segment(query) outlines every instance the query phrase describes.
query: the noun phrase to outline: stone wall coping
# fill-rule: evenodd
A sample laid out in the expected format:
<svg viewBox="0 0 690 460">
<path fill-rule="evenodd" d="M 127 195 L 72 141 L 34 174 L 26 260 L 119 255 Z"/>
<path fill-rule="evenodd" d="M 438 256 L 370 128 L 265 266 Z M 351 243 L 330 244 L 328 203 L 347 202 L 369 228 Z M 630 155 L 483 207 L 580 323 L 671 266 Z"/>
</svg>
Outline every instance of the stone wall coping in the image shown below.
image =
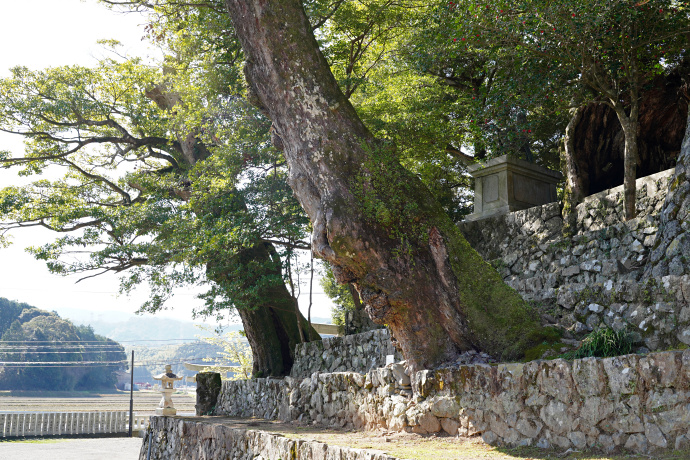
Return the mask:
<svg viewBox="0 0 690 460">
<path fill-rule="evenodd" d="M 475 179 L 477 178 L 496 173 L 503 170 L 510 169 L 523 175 L 541 180 L 545 182 L 550 182 L 555 184 L 562 180 L 563 176 L 560 172 L 551 170 L 542 166 L 517 158 L 506 155 L 491 159 L 485 163 L 479 163 L 468 166 L 468 170 Z"/>
<path fill-rule="evenodd" d="M 640 189 L 644 185 L 655 185 L 654 183 L 660 179 L 672 176 L 674 174 L 675 168 L 671 168 L 651 175 L 636 179 L 636 189 Z M 619 193 L 623 193 L 624 185 L 620 185 L 585 197 L 583 204 L 593 201 L 605 199 L 605 197 Z"/>
<path fill-rule="evenodd" d="M 150 427 L 144 435 L 139 460 L 179 458 L 194 460 L 215 458 L 254 459 L 287 459 L 304 460 L 327 459 L 376 460 L 398 460 L 398 458 L 387 454 L 381 450 L 356 448 L 330 444 L 315 440 L 295 438 L 272 432 L 228 425 L 221 420 L 196 417 L 162 416 L 153 416 Z"/>
</svg>

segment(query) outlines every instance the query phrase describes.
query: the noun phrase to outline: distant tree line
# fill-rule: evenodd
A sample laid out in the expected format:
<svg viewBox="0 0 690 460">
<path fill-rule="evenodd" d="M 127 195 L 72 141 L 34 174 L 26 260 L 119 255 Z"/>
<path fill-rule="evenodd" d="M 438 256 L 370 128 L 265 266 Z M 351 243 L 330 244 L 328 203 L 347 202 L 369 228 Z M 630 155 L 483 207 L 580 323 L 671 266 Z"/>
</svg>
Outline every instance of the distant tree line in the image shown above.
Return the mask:
<svg viewBox="0 0 690 460">
<path fill-rule="evenodd" d="M 116 382 L 116 372 L 123 369 L 126 358 L 123 347 L 118 343 L 105 337 L 95 334 L 91 326 L 76 326 L 69 321 L 61 318 L 54 312 L 47 311 L 0 297 L 0 390 L 53 390 L 57 391 L 90 390 L 113 388 Z"/>
</svg>

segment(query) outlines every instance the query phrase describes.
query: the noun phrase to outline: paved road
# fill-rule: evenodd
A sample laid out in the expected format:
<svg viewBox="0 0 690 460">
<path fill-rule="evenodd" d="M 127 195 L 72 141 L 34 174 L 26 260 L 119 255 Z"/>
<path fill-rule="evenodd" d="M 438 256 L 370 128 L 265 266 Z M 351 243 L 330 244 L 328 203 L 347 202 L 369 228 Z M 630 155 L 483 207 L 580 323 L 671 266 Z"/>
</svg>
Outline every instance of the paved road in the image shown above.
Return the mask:
<svg viewBox="0 0 690 460">
<path fill-rule="evenodd" d="M 0 459 L 5 460 L 120 460 L 137 460 L 142 442 L 141 438 L 93 438 L 89 439 L 53 439 L 33 441 L 0 441 Z"/>
</svg>

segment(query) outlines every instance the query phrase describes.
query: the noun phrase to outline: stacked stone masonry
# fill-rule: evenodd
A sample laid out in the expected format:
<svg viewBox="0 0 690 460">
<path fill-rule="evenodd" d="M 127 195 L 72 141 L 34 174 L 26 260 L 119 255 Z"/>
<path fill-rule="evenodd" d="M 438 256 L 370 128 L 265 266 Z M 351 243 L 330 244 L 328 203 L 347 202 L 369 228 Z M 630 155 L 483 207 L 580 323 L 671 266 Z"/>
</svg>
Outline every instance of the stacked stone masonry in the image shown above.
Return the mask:
<svg viewBox="0 0 690 460">
<path fill-rule="evenodd" d="M 690 259 L 687 255 L 687 249 L 690 244 L 688 233 L 690 221 L 690 113 L 689 115 L 685 135 L 677 161 L 674 175 L 663 207 L 659 216 L 659 232 L 646 271 L 646 275 L 659 278 L 684 268 L 686 272 L 690 271 Z"/>
<path fill-rule="evenodd" d="M 163 416 L 151 418 L 151 424 L 145 435 L 140 453 L 140 460 L 160 460 L 179 459 L 192 460 L 221 459 L 244 460 L 317 460 L 321 459 L 344 460 L 397 460 L 379 451 L 328 445 L 321 442 L 297 439 L 290 439 L 277 434 L 231 427 L 224 425 L 221 421 L 197 420 Z"/>
<path fill-rule="evenodd" d="M 386 364 L 386 356 L 393 355 L 396 362 L 403 359 L 399 351 L 392 344 L 388 329 L 377 329 L 368 332 L 341 337 L 335 337 L 325 338 L 321 341 L 310 342 L 297 345 L 295 353 L 296 358 L 291 373 L 291 377 L 306 377 L 315 372 L 338 372 L 349 371 L 365 373 L 371 369 L 382 367 Z"/>
<path fill-rule="evenodd" d="M 568 329 L 575 338 L 605 325 L 620 330 L 627 327 L 636 337 L 640 345 L 650 350 L 667 349 L 680 343 L 690 344 L 690 264 L 690 222 L 687 218 L 679 220 L 673 244 L 669 244 L 664 256 L 668 262 L 666 276 L 642 278 L 650 255 L 658 244 L 656 237 L 659 226 L 659 214 L 673 175 L 673 169 L 637 180 L 637 219 L 623 221 L 622 186 L 590 196 L 577 207 L 577 233 L 571 237 L 563 238 L 563 222 L 558 202 L 479 221 L 461 223 L 459 227 L 473 247 L 499 271 L 506 283 L 514 288 L 525 298 L 541 308 L 545 318 Z M 690 200 L 686 185 L 675 195 L 683 202 Z"/>
<path fill-rule="evenodd" d="M 587 448 L 648 453 L 668 449 L 687 449 L 690 445 L 690 350 L 653 353 L 645 356 L 629 355 L 603 359 L 589 358 L 570 362 L 560 359 L 519 364 L 461 366 L 456 368 L 416 372 L 409 381 L 398 363 L 363 374 L 350 372 L 344 373 L 315 374 L 308 378 L 263 379 L 224 382 L 216 412 L 220 415 L 276 419 L 345 427 L 426 433 L 445 432 L 452 435 L 480 435 L 489 444 L 583 449 Z M 414 396 L 404 390 L 409 382 L 413 386 Z"/>
</svg>

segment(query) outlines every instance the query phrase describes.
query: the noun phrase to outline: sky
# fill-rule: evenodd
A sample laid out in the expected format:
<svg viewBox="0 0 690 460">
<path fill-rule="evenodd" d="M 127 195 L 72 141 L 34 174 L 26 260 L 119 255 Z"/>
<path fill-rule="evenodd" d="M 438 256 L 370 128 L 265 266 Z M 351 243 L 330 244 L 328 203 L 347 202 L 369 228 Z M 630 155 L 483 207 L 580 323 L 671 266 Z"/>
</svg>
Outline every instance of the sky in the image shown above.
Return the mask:
<svg viewBox="0 0 690 460">
<path fill-rule="evenodd" d="M 157 50 L 149 48 L 142 40 L 144 33 L 144 18 L 136 13 L 123 14 L 109 10 L 95 0 L 22 0 L 3 4 L 0 40 L 2 47 L 0 54 L 0 78 L 8 77 L 10 67 L 25 66 L 35 70 L 53 66 L 78 64 L 86 66 L 95 65 L 98 59 L 108 54 L 96 43 L 100 39 L 117 39 L 124 45 L 121 51 L 132 56 L 150 57 L 158 55 Z M 128 318 L 148 296 L 148 289 L 140 288 L 131 296 L 117 295 L 119 282 L 116 275 L 109 274 L 75 283 L 81 276 L 59 276 L 50 274 L 44 263 L 35 260 L 23 250 L 29 246 L 38 246 L 53 240 L 55 234 L 43 229 L 31 228 L 12 232 L 13 245 L 6 249 L 0 249 L 0 296 L 26 303 L 39 308 L 58 311 L 62 316 L 99 319 Z M 203 303 L 195 297 L 196 292 L 188 289 L 178 289 L 169 303 L 170 309 L 158 315 L 180 320 L 192 320 L 192 308 Z M 314 280 L 312 316 L 330 318 L 331 303 Z M 22 152 L 22 141 L 16 136 L 0 133 L 0 150 L 10 150 L 16 155 Z M 0 187 L 21 184 L 23 179 L 18 177 L 14 171 L 0 169 Z M 299 298 L 301 308 L 306 315 L 308 288 L 302 288 L 305 293 Z"/>
</svg>

